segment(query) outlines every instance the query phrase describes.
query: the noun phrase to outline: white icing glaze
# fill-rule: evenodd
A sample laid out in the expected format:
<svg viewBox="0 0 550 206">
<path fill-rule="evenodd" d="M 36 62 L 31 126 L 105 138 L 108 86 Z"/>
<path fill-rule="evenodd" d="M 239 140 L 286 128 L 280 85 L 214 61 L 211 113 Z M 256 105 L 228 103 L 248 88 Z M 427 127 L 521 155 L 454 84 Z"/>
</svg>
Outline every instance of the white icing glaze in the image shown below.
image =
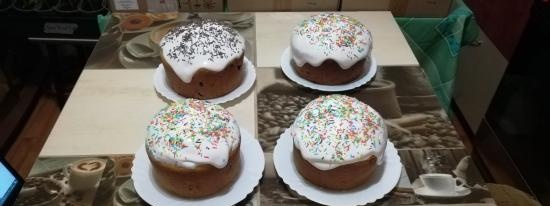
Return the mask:
<svg viewBox="0 0 550 206">
<path fill-rule="evenodd" d="M 166 62 L 172 67 L 179 78 L 186 83 L 190 83 L 195 73 L 201 68 L 216 72 L 223 70 L 231 61 L 243 55 L 245 46 L 245 40 L 237 31 L 219 22 L 208 19 L 201 19 L 179 25 L 169 31 L 162 39 L 160 44 L 162 48 L 162 55 Z"/>
<path fill-rule="evenodd" d="M 322 96 L 309 103 L 300 113 L 290 128 L 291 135 L 293 139 L 295 147 L 299 150 L 303 158 L 319 170 L 329 170 L 344 165 L 351 164 L 368 159 L 373 155 L 377 157 L 377 163 L 382 164 L 384 157 L 384 153 L 387 142 L 387 134 L 386 127 L 382 118 L 373 108 L 354 98 L 342 95 L 330 95 L 328 96 Z"/>
<path fill-rule="evenodd" d="M 316 67 L 320 66 L 323 62 L 329 59 L 333 60 L 343 69 L 348 69 L 359 61 L 364 59 L 369 55 L 372 48 L 372 38 L 370 33 L 362 23 L 352 18 L 338 14 L 332 13 L 321 13 L 303 21 L 299 25 L 294 28 L 291 39 L 291 51 L 294 62 L 299 66 L 303 66 L 306 63 Z"/>
<path fill-rule="evenodd" d="M 154 159 L 164 163 L 190 169 L 202 164 L 209 164 L 217 168 L 224 168 L 227 164 L 230 152 L 235 150 L 240 143 L 240 131 L 236 121 L 230 113 L 219 105 L 208 103 L 204 101 L 192 99 L 185 99 L 179 102 L 174 103 L 161 110 L 151 121 L 147 129 L 148 133 L 146 140 L 146 149 L 148 154 Z"/>
</svg>

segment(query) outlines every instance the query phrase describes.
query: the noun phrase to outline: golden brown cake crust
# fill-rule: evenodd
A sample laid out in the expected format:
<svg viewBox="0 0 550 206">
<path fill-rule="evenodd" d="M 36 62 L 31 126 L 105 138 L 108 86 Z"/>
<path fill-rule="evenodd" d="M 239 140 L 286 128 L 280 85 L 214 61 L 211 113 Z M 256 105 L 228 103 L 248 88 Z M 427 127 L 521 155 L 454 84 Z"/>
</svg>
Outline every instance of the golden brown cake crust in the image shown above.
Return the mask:
<svg viewBox="0 0 550 206">
<path fill-rule="evenodd" d="M 175 92 L 184 97 L 199 99 L 210 99 L 220 97 L 229 93 L 239 86 L 242 82 L 245 76 L 244 66 L 243 64 L 244 54 L 229 63 L 222 71 L 218 72 L 211 71 L 203 68 L 199 69 L 194 75 L 190 83 L 186 83 L 181 80 L 174 71 L 172 67 L 166 62 L 161 54 L 161 61 L 164 66 L 168 83 Z"/>
<path fill-rule="evenodd" d="M 209 196 L 221 191 L 231 185 L 237 178 L 241 170 L 240 151 L 240 147 L 237 147 L 230 156 L 228 163 L 224 168 L 219 169 L 210 165 L 200 165 L 193 169 L 188 169 L 165 164 L 155 160 L 149 156 L 153 166 L 153 175 L 157 184 L 169 192 L 182 197 L 191 198 L 199 198 Z"/>
<path fill-rule="evenodd" d="M 330 59 L 323 62 L 319 67 L 315 67 L 307 63 L 300 67 L 300 66 L 295 65 L 296 71 L 299 76 L 303 78 L 312 82 L 324 85 L 336 85 L 348 83 L 359 78 L 364 72 L 364 66 L 365 60 L 362 60 L 354 64 L 351 68 L 347 69 L 343 69 L 333 60 Z"/>
<path fill-rule="evenodd" d="M 374 172 L 377 166 L 377 159 L 374 155 L 366 160 L 347 165 L 343 165 L 330 170 L 319 170 L 306 160 L 302 156 L 299 150 L 294 146 L 293 155 L 294 163 L 296 166 L 298 171 L 305 179 L 314 184 L 328 189 L 339 190 L 353 189 L 367 182 Z"/>
</svg>

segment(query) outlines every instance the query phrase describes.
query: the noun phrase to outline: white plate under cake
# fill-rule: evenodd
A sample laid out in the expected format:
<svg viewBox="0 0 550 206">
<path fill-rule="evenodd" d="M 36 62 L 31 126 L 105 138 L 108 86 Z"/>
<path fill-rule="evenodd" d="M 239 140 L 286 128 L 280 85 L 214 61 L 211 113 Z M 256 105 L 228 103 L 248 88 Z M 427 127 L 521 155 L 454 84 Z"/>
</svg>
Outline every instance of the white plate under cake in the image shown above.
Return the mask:
<svg viewBox="0 0 550 206">
<path fill-rule="evenodd" d="M 249 91 L 253 86 L 255 82 L 256 78 L 256 72 L 253 64 L 245 56 L 244 61 L 244 69 L 246 73 L 244 79 L 239 86 L 227 94 L 223 95 L 224 96 L 208 99 L 205 100 L 212 103 L 219 104 L 225 103 L 233 100 L 241 96 Z M 177 93 L 171 88 L 166 80 L 166 75 L 164 67 L 161 63 L 156 70 L 153 78 L 155 90 L 162 96 L 168 100 L 173 102 L 181 100 L 187 98 L 182 96 Z"/>
<path fill-rule="evenodd" d="M 286 130 L 279 139 L 274 149 L 273 160 L 277 173 L 290 188 L 310 200 L 325 205 L 347 205 L 351 206 L 368 204 L 382 198 L 396 186 L 400 178 L 402 166 L 400 158 L 394 146 L 390 141 L 387 145 L 384 156 L 385 156 L 384 162 L 376 169 L 370 180 L 363 185 L 351 190 L 340 191 L 328 190 L 310 183 L 299 174 L 294 164 L 289 161 L 293 161 L 293 142 L 289 130 Z"/>
<path fill-rule="evenodd" d="M 281 57 L 281 67 L 284 74 L 292 81 L 302 86 L 312 89 L 329 92 L 336 92 L 352 90 L 360 87 L 372 81 L 376 75 L 377 69 L 377 64 L 376 59 L 372 56 L 370 56 L 370 64 L 365 64 L 363 67 L 364 73 L 359 78 L 347 83 L 339 85 L 325 85 L 309 81 L 298 75 L 295 69 L 296 65 L 292 63 L 292 60 L 290 48 L 286 48 Z"/>
</svg>

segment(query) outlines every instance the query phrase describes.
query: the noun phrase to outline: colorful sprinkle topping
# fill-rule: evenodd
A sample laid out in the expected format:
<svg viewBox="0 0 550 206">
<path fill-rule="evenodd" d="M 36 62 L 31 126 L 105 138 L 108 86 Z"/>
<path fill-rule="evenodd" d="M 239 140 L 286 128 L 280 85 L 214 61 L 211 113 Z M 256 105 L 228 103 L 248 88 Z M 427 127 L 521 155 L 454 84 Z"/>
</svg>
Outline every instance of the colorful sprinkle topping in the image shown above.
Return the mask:
<svg viewBox="0 0 550 206">
<path fill-rule="evenodd" d="M 327 96 L 322 96 L 309 103 L 299 114 L 291 128 L 291 136 L 293 137 L 295 145 L 301 152 L 304 158 L 320 169 L 324 170 L 366 159 L 372 155 L 376 155 L 380 161 L 384 151 L 387 139 L 385 132 L 386 128 L 383 120 L 379 114 L 370 107 L 362 102 L 354 98 L 342 95 L 331 95 Z"/>
<path fill-rule="evenodd" d="M 358 62 L 368 57 L 372 49 L 372 39 L 370 33 L 363 24 L 356 20 L 349 17 L 338 14 L 330 13 L 323 13 L 311 17 L 300 23 L 294 30 L 291 39 L 291 52 L 295 65 L 302 66 L 307 63 L 315 67 L 317 67 L 327 60 L 333 60 L 339 65 L 341 69 L 349 69 Z"/>
<path fill-rule="evenodd" d="M 147 129 L 148 133 L 146 140 L 146 149 L 149 155 L 152 155 L 156 160 L 182 167 L 189 168 L 193 168 L 198 164 L 210 164 L 218 168 L 223 168 L 227 163 L 230 151 L 232 151 L 240 144 L 240 134 L 238 125 L 232 115 L 226 110 L 218 105 L 208 103 L 204 101 L 192 99 L 186 99 L 168 106 L 155 115 Z"/>
<path fill-rule="evenodd" d="M 350 17 L 333 13 L 322 13 L 305 20 L 302 22 L 294 29 L 293 34 L 303 38 L 309 45 L 314 45 L 317 50 L 321 51 L 326 57 L 336 52 L 343 53 L 349 60 L 353 60 L 365 58 L 371 47 L 372 41 L 370 33 L 362 23 Z"/>
</svg>

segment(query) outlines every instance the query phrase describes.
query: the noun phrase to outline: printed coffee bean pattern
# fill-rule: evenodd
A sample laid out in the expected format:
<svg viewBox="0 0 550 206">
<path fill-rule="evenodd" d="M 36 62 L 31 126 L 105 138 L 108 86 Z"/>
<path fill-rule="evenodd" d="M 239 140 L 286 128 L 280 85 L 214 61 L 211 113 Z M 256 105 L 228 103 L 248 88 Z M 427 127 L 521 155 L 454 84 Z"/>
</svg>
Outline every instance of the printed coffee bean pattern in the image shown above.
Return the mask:
<svg viewBox="0 0 550 206">
<path fill-rule="evenodd" d="M 33 194 L 25 198 L 18 198 L 14 204 L 18 206 L 31 205 L 36 205 L 54 200 L 60 194 L 62 189 L 60 185 L 56 181 L 45 178 L 38 178 L 27 178 L 25 183 L 22 189 L 29 189 L 33 188 L 35 191 Z"/>
<path fill-rule="evenodd" d="M 441 111 L 426 111 L 412 114 L 404 114 L 401 118 L 389 120 L 387 121 L 389 132 L 389 137 L 398 149 L 438 148 L 462 148 L 464 147 L 454 127 L 447 117 L 442 115 Z"/>
<path fill-rule="evenodd" d="M 260 192 L 261 196 L 260 201 L 261 199 L 260 205 L 285 205 L 302 206 L 321 205 L 314 202 L 310 201 L 306 198 L 297 194 L 292 190 L 287 188 L 285 183 L 279 178 L 264 178 L 262 183 Z"/>
<path fill-rule="evenodd" d="M 316 98 L 314 95 L 286 94 L 281 94 L 270 92 L 261 92 L 258 96 L 258 124 L 259 140 L 264 152 L 273 151 L 273 149 L 279 136 L 291 125 L 301 109 L 307 105 L 311 101 Z"/>
</svg>

